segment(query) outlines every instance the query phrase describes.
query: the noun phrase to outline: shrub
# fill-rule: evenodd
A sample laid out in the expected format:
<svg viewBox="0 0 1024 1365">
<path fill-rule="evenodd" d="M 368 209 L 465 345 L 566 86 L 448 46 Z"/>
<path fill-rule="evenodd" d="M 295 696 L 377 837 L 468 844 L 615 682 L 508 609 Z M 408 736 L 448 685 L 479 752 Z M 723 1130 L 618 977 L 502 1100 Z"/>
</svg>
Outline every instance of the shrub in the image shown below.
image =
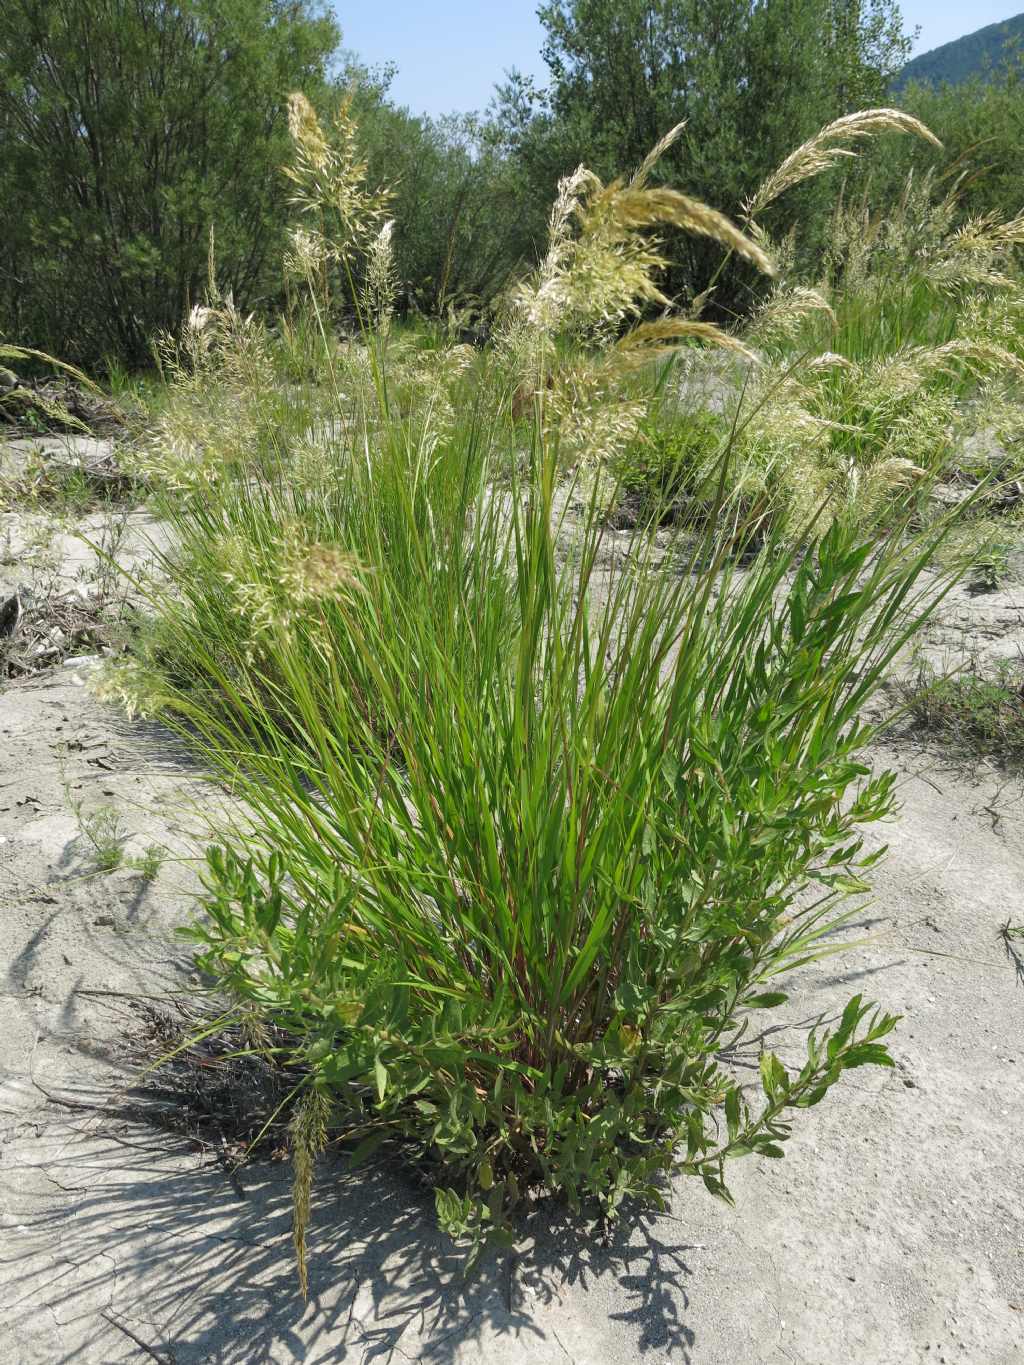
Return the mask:
<svg viewBox="0 0 1024 1365">
<path fill-rule="evenodd" d="M 0 9 L 0 233 L 5 243 L 5 267 L 0 277 L 0 331 L 91 366 L 108 354 L 135 366 L 150 362 L 149 340 L 157 329 L 175 327 L 203 290 L 209 233 L 215 229 L 221 281 L 245 307 L 266 292 L 268 262 L 277 274 L 286 190 L 277 169 L 287 153 L 284 98 L 295 84 L 324 89 L 327 63 L 339 40 L 336 25 L 313 0 L 284 5 L 272 0 L 21 0 Z"/>
<path fill-rule="evenodd" d="M 458 349 L 405 356 L 386 335 L 329 351 L 323 374 L 337 412 L 316 461 L 293 425 L 248 454 L 225 435 L 232 458 L 219 465 L 208 440 L 197 470 L 162 507 L 183 551 L 165 558 L 166 581 L 152 584 L 162 630 L 189 662 L 183 679 L 159 678 L 165 708 L 231 784 L 240 812 L 208 853 L 206 915 L 190 928 L 203 966 L 241 1015 L 273 1024 L 274 1057 L 303 1076 L 294 1121 L 296 1242 L 301 1278 L 314 1156 L 333 1134 L 358 1140 L 357 1157 L 392 1141 L 433 1165 L 440 1222 L 474 1249 L 513 1236 L 517 1207 L 542 1190 L 613 1217 L 625 1198 L 658 1199 L 665 1174 L 682 1170 L 726 1198 L 725 1162 L 745 1154 L 779 1157 L 796 1111 L 819 1102 L 847 1067 L 891 1062 L 883 1042 L 896 1020 L 854 996 L 838 1020 L 819 1023 L 796 1070 L 763 1051 L 760 1100 L 742 1086 L 729 1058 L 753 1011 L 781 1006 L 780 975 L 829 951 L 880 852 L 866 852 L 859 829 L 893 812 L 893 775 L 872 775 L 860 756 L 873 731 L 858 719 L 862 706 L 945 590 L 949 579 L 922 576 L 947 528 L 915 529 L 916 499 L 895 494 L 885 526 L 812 511 L 796 535 L 751 523 L 730 490 L 734 442 L 727 432 L 694 541 L 680 533 L 658 561 L 642 528 L 625 554 L 607 555 L 604 509 L 593 491 L 575 518 L 588 467 L 585 414 L 606 412 L 598 448 L 614 453 L 648 413 L 641 388 L 615 390 L 619 377 L 694 335 L 737 349 L 727 334 L 687 318 L 639 325 L 613 345 L 608 333 L 658 293 L 653 277 L 664 261 L 642 232 L 659 221 L 682 222 L 770 267 L 766 253 L 706 206 L 644 183 L 656 152 L 627 185 L 578 172 L 559 188 L 547 259 L 516 297 L 472 388 L 451 396 L 463 368 Z M 741 573 L 730 552 L 757 533 L 768 543 Z M 508 423 L 513 393 L 526 393 L 530 422 Z M 689 450 L 664 437 L 669 480 Z M 580 344 L 565 376 L 560 347 L 568 333 Z M 509 452 L 510 431 L 528 443 Z"/>
</svg>

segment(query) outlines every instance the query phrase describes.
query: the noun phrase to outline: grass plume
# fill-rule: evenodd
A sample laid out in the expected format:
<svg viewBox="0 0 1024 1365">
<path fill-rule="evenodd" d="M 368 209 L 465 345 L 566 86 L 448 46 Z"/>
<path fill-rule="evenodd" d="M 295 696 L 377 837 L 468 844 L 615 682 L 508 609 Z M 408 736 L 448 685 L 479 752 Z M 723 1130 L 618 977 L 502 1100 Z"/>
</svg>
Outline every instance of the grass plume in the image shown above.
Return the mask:
<svg viewBox="0 0 1024 1365">
<path fill-rule="evenodd" d="M 856 156 L 853 146 L 864 139 L 887 133 L 909 134 L 920 138 L 940 149 L 941 144 L 936 136 L 923 124 L 911 115 L 892 108 L 877 108 L 850 114 L 833 121 L 796 149 L 767 177 L 743 206 L 743 218 L 748 224 L 761 215 L 765 209 L 781 195 L 798 184 L 828 171 L 845 159 Z"/>
</svg>

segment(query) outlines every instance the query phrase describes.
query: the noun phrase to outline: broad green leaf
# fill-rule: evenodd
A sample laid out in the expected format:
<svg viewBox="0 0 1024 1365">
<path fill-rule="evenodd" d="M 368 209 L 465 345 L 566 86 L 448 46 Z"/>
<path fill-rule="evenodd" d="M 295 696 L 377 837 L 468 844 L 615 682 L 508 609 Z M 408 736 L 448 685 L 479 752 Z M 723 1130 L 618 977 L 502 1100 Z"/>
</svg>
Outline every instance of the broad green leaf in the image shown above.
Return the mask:
<svg viewBox="0 0 1024 1365">
<path fill-rule="evenodd" d="M 374 1071 L 378 1100 L 383 1103 L 388 1085 L 388 1073 L 384 1064 L 379 1055 L 374 1059 Z"/>
</svg>

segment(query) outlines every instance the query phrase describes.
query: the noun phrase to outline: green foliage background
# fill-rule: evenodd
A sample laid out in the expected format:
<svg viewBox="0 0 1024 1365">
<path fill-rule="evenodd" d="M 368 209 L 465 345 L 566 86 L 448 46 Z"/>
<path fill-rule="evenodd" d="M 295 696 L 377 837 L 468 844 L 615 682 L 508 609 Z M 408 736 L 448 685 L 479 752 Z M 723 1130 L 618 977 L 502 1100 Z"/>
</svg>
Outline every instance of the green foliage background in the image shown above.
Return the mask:
<svg viewBox="0 0 1024 1365">
<path fill-rule="evenodd" d="M 937 165 L 949 184 L 959 177 L 961 206 L 966 217 L 994 213 L 1006 219 L 1018 214 L 1024 204 L 1024 161 L 1020 155 L 1024 141 L 1024 58 L 1018 45 L 1010 44 L 1000 65 L 960 84 L 913 82 L 900 91 L 899 104 L 938 132 L 946 151 Z M 921 156 L 917 148 L 891 141 L 872 162 L 871 197 L 879 203 L 898 191 L 910 169 L 919 175 L 937 163 L 933 156 Z"/>
<path fill-rule="evenodd" d="M 343 48 L 332 10 L 313 0 L 8 0 L 0 21 L 0 335 L 98 370 L 107 361 L 136 370 L 151 364 L 150 338 L 175 328 L 204 293 L 210 233 L 215 237 L 217 286 L 241 308 L 273 316 L 282 302 L 281 262 L 290 213 L 281 165 L 287 156 L 286 97 L 301 88 L 323 116 L 351 91 L 371 185 L 392 187 L 399 310 L 452 320 L 463 334 L 482 334 L 496 298 L 540 256 L 556 181 L 584 162 L 606 179 L 636 164 L 659 137 L 684 118 L 687 129 L 657 169 L 659 178 L 728 213 L 796 144 L 850 110 L 891 103 L 910 48 L 895 0 L 558 0 L 540 5 L 549 78 L 543 87 L 513 70 L 484 112 L 428 119 L 396 105 L 388 93 L 392 68 L 371 69 Z M 872 160 L 871 199 L 886 200 L 910 169 L 964 171 L 963 211 L 1011 216 L 1024 201 L 1019 152 L 1024 115 L 1020 62 L 1011 44 L 1000 67 L 962 86 L 910 84 L 898 101 L 940 134 L 946 159 L 916 142 L 896 138 Z M 812 284 L 820 268 L 840 171 L 802 185 L 771 208 L 763 224 L 777 242 L 792 232 L 800 270 Z M 715 272 L 717 248 L 676 233 L 666 294 L 684 302 Z M 764 291 L 748 266 L 735 259 L 719 275 L 706 313 L 719 321 L 747 313 Z M 851 187 L 861 189 L 866 172 L 852 168 Z"/>
<path fill-rule="evenodd" d="M 203 297 L 210 228 L 215 232 L 219 281 L 246 308 L 277 288 L 286 214 L 284 181 L 275 171 L 288 155 L 283 100 L 292 87 L 322 92 L 339 33 L 332 19 L 310 0 L 11 0 L 0 9 L 0 239 L 5 244 L 0 272 L 0 331 L 91 367 L 108 355 L 137 366 L 149 362 L 149 339 L 157 330 L 177 327 L 188 307 Z"/>
<path fill-rule="evenodd" d="M 549 36 L 543 52 L 552 76 L 548 91 L 539 92 L 517 75 L 501 90 L 498 109 L 535 201 L 546 204 L 552 184 L 582 161 L 606 178 L 635 165 L 667 130 L 685 118 L 686 132 L 659 165 L 659 177 L 728 214 L 799 143 L 838 116 L 883 102 L 890 79 L 910 52 L 894 0 L 876 0 L 837 6 L 817 0 L 777 0 L 765 5 L 745 0 L 551 0 L 538 10 Z M 807 246 L 821 242 L 830 187 L 819 184 L 793 196 L 764 225 L 778 236 L 798 223 Z M 706 243 L 680 235 L 671 245 L 676 262 L 666 293 L 693 292 L 713 273 L 718 253 Z M 746 308 L 750 301 L 751 272 L 739 265 L 719 283 L 715 305 L 727 311 Z"/>
</svg>

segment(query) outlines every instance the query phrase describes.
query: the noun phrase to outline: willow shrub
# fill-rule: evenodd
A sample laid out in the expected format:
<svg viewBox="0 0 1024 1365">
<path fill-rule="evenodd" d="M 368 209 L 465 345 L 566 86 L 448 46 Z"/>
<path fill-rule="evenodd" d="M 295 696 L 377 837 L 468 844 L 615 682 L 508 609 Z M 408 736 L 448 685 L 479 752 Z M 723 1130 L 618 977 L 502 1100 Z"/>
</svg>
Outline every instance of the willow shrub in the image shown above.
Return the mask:
<svg viewBox="0 0 1024 1365">
<path fill-rule="evenodd" d="M 827 951 L 878 852 L 865 853 L 859 829 L 892 813 L 892 775 L 873 776 L 859 755 L 873 732 L 858 717 L 893 657 L 932 609 L 943 586 L 919 577 L 943 531 L 913 533 L 909 514 L 878 543 L 835 523 L 821 538 L 768 544 L 743 571 L 726 555 L 741 534 L 720 505 L 699 539 L 657 563 L 640 531 L 628 556 L 608 557 L 598 500 L 571 526 L 541 422 L 526 466 L 496 484 L 486 430 L 467 418 L 429 452 L 399 439 L 355 446 L 349 467 L 354 493 L 329 555 L 325 506 L 287 477 L 259 482 L 227 472 L 215 492 L 165 509 L 191 536 L 215 497 L 218 529 L 231 507 L 273 565 L 279 527 L 302 515 L 315 530 L 292 610 L 258 626 L 264 694 L 235 685 L 228 707 L 169 686 L 165 698 L 232 785 L 247 814 L 210 854 L 205 914 L 191 929 L 201 965 L 239 1011 L 271 1021 L 292 1040 L 276 1060 L 297 1067 L 303 1087 L 294 1122 L 299 1263 L 314 1153 L 332 1134 L 359 1140 L 360 1156 L 390 1140 L 434 1166 L 441 1224 L 476 1247 L 512 1234 L 520 1202 L 543 1190 L 611 1217 L 629 1196 L 657 1201 L 667 1172 L 697 1174 L 712 1193 L 728 1197 L 724 1165 L 736 1155 L 781 1156 L 794 1113 L 818 1102 L 846 1068 L 891 1062 L 882 1040 L 896 1020 L 853 997 L 838 1023 L 813 1029 L 798 1069 L 764 1051 L 758 1097 L 730 1072 L 726 1057 L 753 1012 L 782 1005 L 781 975 Z M 190 617 L 197 594 L 224 594 L 214 576 L 175 585 L 173 559 L 161 611 L 209 682 L 225 650 L 244 664 L 243 634 L 258 628 L 221 609 Z M 263 570 L 281 592 L 294 570 Z"/>
</svg>

